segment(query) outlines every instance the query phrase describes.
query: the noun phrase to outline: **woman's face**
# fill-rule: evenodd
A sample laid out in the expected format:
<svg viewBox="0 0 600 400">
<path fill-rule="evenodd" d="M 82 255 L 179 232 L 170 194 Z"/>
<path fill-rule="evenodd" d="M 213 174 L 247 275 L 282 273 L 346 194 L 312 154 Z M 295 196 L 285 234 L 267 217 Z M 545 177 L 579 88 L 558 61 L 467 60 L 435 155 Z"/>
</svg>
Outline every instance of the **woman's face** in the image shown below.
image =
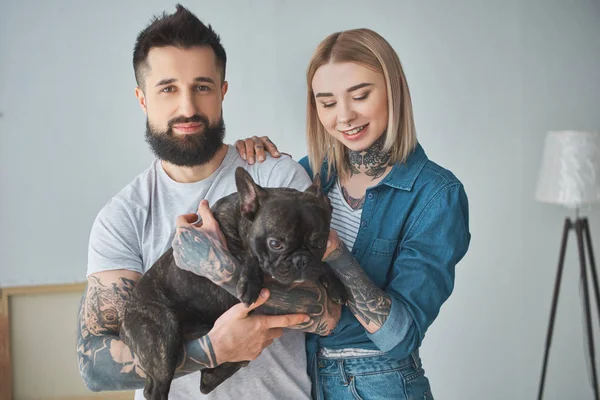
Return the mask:
<svg viewBox="0 0 600 400">
<path fill-rule="evenodd" d="M 312 88 L 314 95 L 319 119 L 329 134 L 353 151 L 360 151 L 368 149 L 386 130 L 388 121 L 388 112 L 386 86 L 383 74 L 372 70 L 358 64 L 349 62 L 324 64 L 317 69 L 312 80 Z"/>
</svg>

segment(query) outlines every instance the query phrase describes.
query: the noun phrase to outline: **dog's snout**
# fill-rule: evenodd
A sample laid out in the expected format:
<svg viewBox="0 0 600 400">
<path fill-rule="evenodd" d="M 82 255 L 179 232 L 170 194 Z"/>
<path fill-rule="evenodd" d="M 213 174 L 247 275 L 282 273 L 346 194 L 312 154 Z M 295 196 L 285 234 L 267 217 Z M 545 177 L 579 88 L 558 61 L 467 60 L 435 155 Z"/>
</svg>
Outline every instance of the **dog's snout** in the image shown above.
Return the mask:
<svg viewBox="0 0 600 400">
<path fill-rule="evenodd" d="M 306 256 L 302 255 L 295 255 L 292 259 L 293 264 L 296 268 L 300 269 L 304 269 L 305 268 L 308 261 Z"/>
</svg>

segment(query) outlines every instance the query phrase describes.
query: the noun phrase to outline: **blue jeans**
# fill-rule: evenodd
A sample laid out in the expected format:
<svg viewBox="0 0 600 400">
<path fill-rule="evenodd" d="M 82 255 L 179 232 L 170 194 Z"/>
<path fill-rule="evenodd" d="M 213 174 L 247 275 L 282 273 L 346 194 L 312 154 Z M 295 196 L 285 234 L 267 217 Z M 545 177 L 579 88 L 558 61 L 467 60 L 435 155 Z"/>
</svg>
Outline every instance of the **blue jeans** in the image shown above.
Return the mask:
<svg viewBox="0 0 600 400">
<path fill-rule="evenodd" d="M 313 400 L 376 400 L 392 399 L 397 400 L 433 400 L 428 379 L 425 376 L 417 350 L 410 356 L 402 360 L 391 359 L 383 353 L 368 356 L 341 358 L 327 358 L 317 355 L 313 366 L 309 368 L 313 389 Z"/>
</svg>

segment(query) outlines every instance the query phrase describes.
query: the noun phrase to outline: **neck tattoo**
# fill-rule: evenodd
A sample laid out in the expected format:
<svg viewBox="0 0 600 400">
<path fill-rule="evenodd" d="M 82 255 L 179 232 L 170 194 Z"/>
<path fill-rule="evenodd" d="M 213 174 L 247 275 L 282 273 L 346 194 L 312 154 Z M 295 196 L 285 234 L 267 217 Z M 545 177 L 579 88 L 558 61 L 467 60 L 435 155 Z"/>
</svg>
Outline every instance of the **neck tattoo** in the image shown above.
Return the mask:
<svg viewBox="0 0 600 400">
<path fill-rule="evenodd" d="M 349 164 L 351 175 L 356 175 L 363 173 L 370 177 L 374 180 L 384 175 L 387 167 L 391 165 L 390 160 L 391 152 L 383 152 L 383 145 L 385 141 L 385 135 L 381 135 L 381 137 L 374 142 L 372 146 L 365 150 L 358 152 L 352 151 L 348 151 L 349 160 Z"/>
<path fill-rule="evenodd" d="M 391 152 L 383 152 L 383 145 L 385 141 L 385 134 L 378 138 L 369 149 L 358 152 L 352 151 L 348 151 L 349 165 L 351 176 L 363 173 L 374 180 L 384 175 L 388 166 L 392 165 L 390 161 Z M 351 197 L 346 189 L 343 185 L 341 188 L 343 197 L 351 208 L 354 210 L 362 209 L 365 201 L 365 195 L 359 198 Z"/>
</svg>

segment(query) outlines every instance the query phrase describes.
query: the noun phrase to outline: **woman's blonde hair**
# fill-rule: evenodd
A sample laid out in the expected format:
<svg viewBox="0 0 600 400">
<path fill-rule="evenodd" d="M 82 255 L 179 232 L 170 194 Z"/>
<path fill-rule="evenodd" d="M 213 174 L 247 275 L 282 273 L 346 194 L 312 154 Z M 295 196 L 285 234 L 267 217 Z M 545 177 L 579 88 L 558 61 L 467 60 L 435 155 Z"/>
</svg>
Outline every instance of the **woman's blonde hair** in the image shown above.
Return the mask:
<svg viewBox="0 0 600 400">
<path fill-rule="evenodd" d="M 388 111 L 388 121 L 384 146 L 384 151 L 391 151 L 390 163 L 404 162 L 417 144 L 411 99 L 407 81 L 397 54 L 388 42 L 380 35 L 370 29 L 355 29 L 332 34 L 321 42 L 311 58 L 307 71 L 307 133 L 309 162 L 314 173 L 319 172 L 325 158 L 327 158 L 329 176 L 334 166 L 340 179 L 345 179 L 349 173 L 348 156 L 344 145 L 336 140 L 328 133 L 319 120 L 312 85 L 314 75 L 318 68 L 325 64 L 331 63 L 352 62 L 383 74 L 386 84 Z"/>
</svg>

